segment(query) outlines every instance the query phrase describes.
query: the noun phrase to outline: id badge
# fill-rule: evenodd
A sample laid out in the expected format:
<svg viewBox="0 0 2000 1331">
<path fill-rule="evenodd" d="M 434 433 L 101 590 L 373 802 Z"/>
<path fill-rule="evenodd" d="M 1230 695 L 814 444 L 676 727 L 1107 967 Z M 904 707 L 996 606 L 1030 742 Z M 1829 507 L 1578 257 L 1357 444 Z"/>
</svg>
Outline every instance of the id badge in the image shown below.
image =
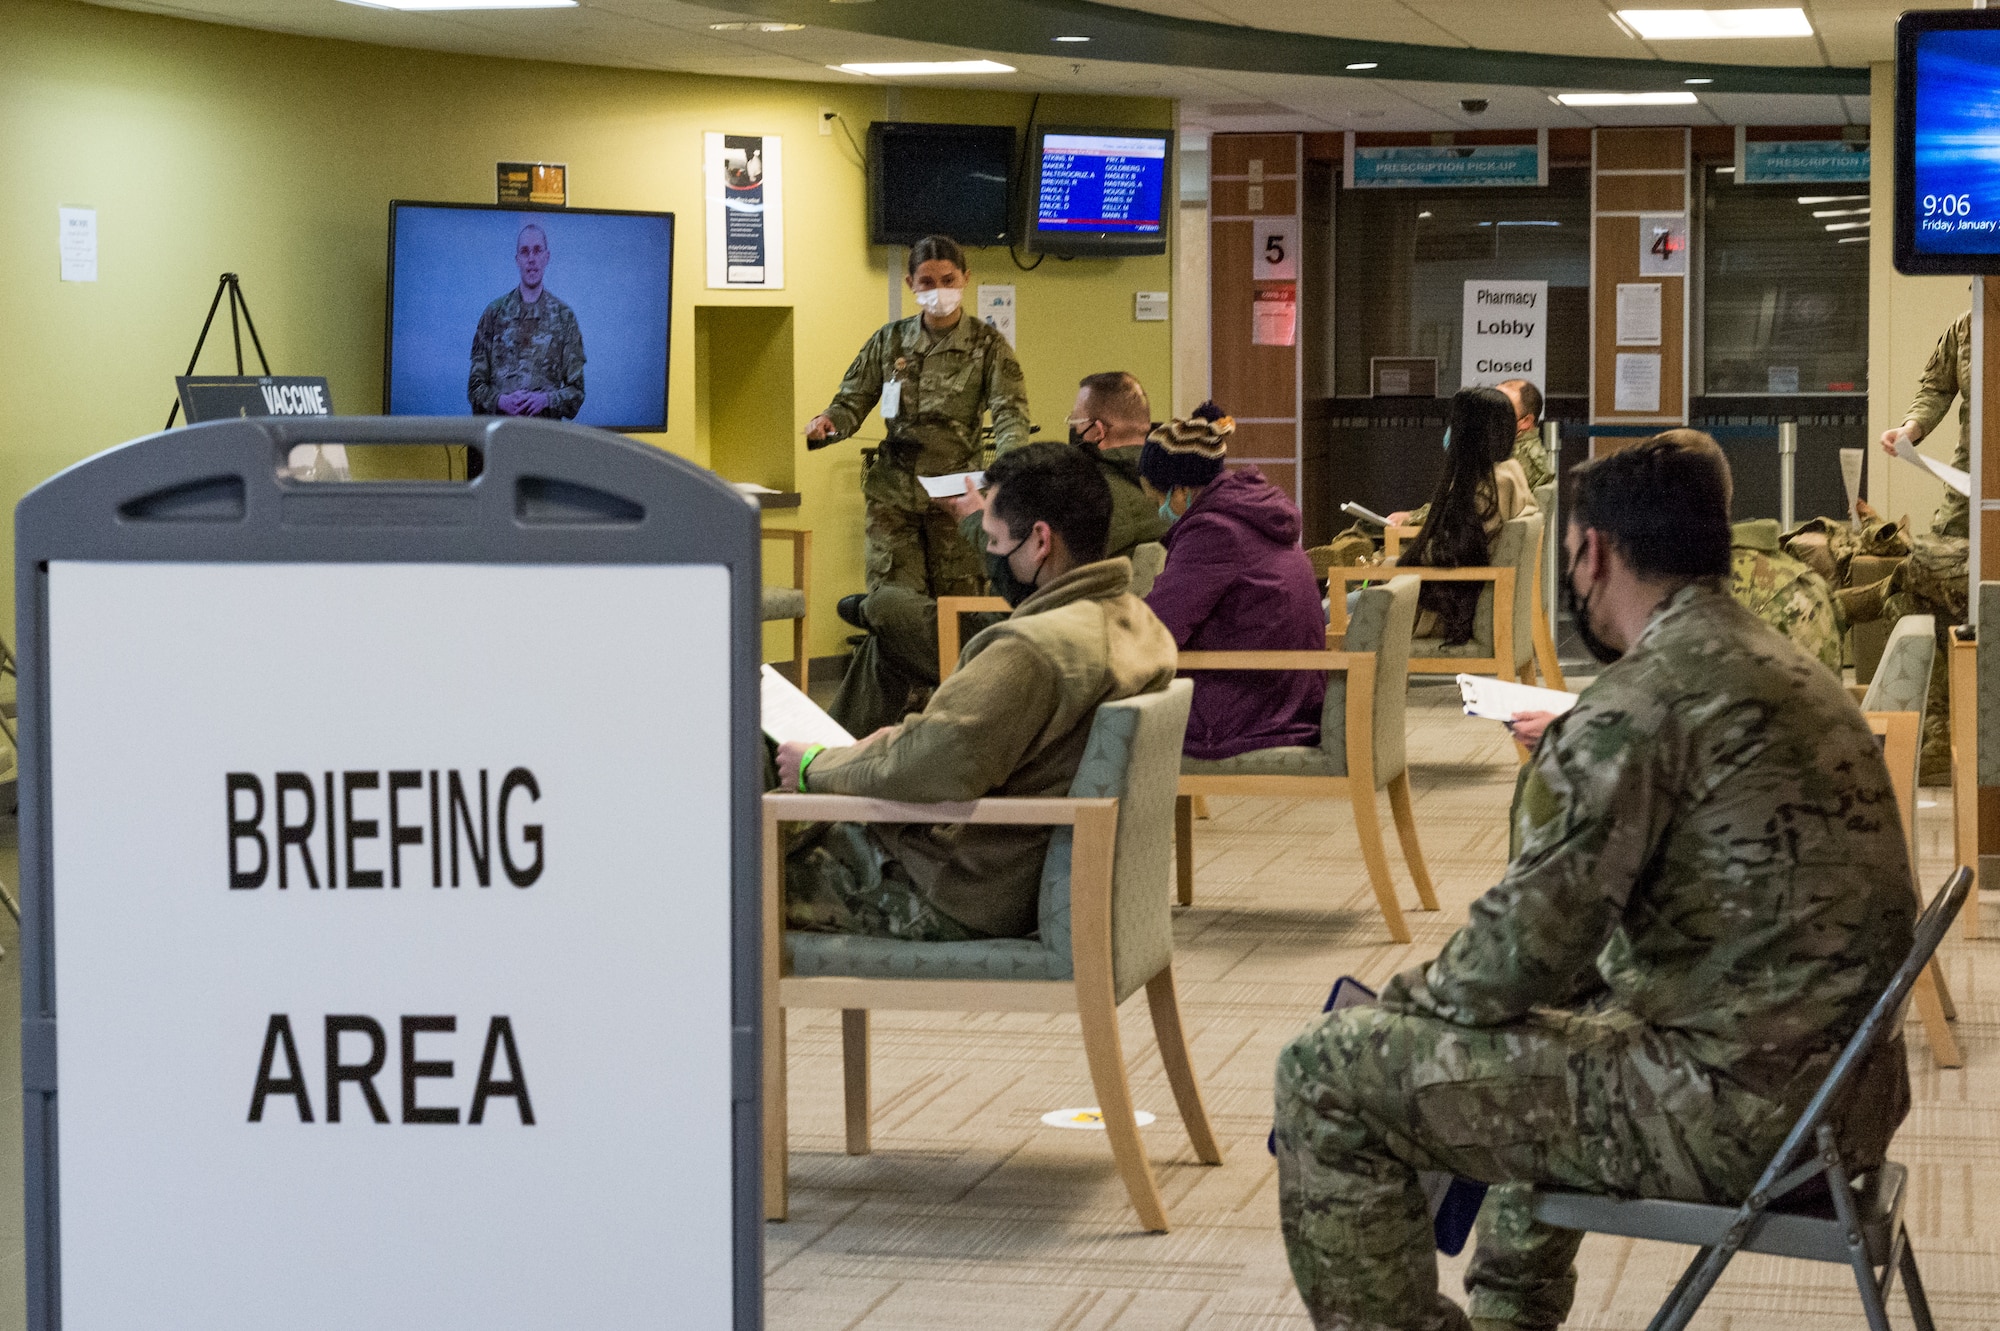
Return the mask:
<svg viewBox="0 0 2000 1331">
<path fill-rule="evenodd" d="M 903 384 L 901 379 L 891 379 L 883 384 L 880 399 L 880 413 L 884 420 L 893 420 L 899 415 Z"/>
</svg>

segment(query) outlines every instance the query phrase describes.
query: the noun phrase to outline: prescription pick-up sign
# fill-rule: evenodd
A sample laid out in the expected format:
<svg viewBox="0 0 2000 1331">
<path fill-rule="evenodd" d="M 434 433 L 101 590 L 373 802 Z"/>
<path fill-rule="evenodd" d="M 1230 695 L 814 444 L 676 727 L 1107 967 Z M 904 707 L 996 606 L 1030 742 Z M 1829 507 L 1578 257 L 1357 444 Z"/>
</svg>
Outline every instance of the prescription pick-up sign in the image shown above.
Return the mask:
<svg viewBox="0 0 2000 1331">
<path fill-rule="evenodd" d="M 52 982 L 58 1221 L 30 1252 L 57 1256 L 63 1331 L 133 1328 L 742 1327 L 739 1207 L 746 1055 L 735 994 L 738 825 L 741 660 L 737 550 L 754 562 L 755 513 L 717 537 L 710 560 L 613 562 L 619 536 L 674 519 L 672 493 L 597 481 L 634 502 L 592 514 L 584 477 L 596 447 L 642 481 L 649 461 L 564 426 L 570 457 L 491 446 L 480 481 L 431 493 L 277 480 L 274 461 L 301 430 L 340 428 L 242 421 L 184 431 L 248 430 L 271 441 L 239 522 L 268 538 L 262 558 L 124 557 L 116 547 L 47 560 L 34 578 L 38 751 L 47 757 L 48 878 L 34 883 Z M 131 445 L 155 451 L 158 477 L 217 464 L 173 455 L 176 435 Z M 607 561 L 560 560 L 565 504 L 577 510 L 568 543 Z M 540 471 L 568 472 L 556 504 Z"/>
<path fill-rule="evenodd" d="M 1546 387 L 1548 282 L 1542 281 L 1468 281 L 1464 282 L 1461 387 L 1490 386 L 1518 378 Z"/>
</svg>

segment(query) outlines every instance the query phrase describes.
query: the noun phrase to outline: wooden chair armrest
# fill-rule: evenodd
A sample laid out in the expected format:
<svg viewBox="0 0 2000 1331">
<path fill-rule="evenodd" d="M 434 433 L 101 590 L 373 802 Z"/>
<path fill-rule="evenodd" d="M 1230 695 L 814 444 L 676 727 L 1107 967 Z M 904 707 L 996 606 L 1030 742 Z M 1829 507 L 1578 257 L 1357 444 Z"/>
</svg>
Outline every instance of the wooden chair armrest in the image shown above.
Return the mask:
<svg viewBox="0 0 2000 1331">
<path fill-rule="evenodd" d="M 1858 684 L 1846 684 L 1846 688 L 1857 705 L 1864 701 L 1870 685 Z"/>
<path fill-rule="evenodd" d="M 1343 578 L 1343 582 L 1379 579 L 1385 581 L 1394 576 L 1411 575 L 1425 581 L 1470 581 L 1495 582 L 1502 572 L 1513 574 L 1519 571 L 1510 567 L 1478 566 L 1443 568 L 1424 566 L 1389 566 L 1394 570 L 1385 574 L 1382 568 L 1371 569 L 1361 568 L 1341 571 L 1350 575 Z"/>
<path fill-rule="evenodd" d="M 1401 545 L 1414 537 L 1423 530 L 1420 526 L 1402 525 L 1392 525 L 1384 529 L 1384 553 L 1386 558 L 1393 559 L 1399 556 Z"/>
<path fill-rule="evenodd" d="M 939 676 L 940 682 L 954 673 L 961 648 L 960 616 L 967 613 L 1000 611 L 1007 612 L 1012 609 L 1008 602 L 998 596 L 946 596 L 937 599 L 939 657 Z"/>
<path fill-rule="evenodd" d="M 854 796 L 769 792 L 762 796 L 766 819 L 788 822 L 925 823 L 1055 826 L 1077 824 L 1080 811 L 1116 809 L 1118 802 L 1115 798 L 1026 797 L 996 797 L 949 803 L 909 803 Z"/>
<path fill-rule="evenodd" d="M 1209 670 L 1319 671 L 1323 672 L 1351 670 L 1373 661 L 1373 653 L 1348 653 L 1343 651 L 1281 650 L 1245 650 L 1241 651 L 1202 651 L 1180 652 L 1176 666 L 1180 672 Z"/>
</svg>

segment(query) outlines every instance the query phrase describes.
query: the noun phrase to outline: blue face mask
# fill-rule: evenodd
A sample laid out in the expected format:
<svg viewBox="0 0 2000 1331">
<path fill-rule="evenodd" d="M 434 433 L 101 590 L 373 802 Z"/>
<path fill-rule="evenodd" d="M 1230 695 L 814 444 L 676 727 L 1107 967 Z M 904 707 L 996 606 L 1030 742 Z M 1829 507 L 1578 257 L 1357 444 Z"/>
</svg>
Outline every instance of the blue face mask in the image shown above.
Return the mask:
<svg viewBox="0 0 2000 1331">
<path fill-rule="evenodd" d="M 1451 436 L 1451 431 L 1449 425 L 1444 432 L 1442 446 L 1444 450 L 1448 451 L 1450 446 Z"/>
<path fill-rule="evenodd" d="M 1173 511 L 1170 498 L 1160 504 L 1158 511 L 1161 517 L 1170 524 L 1174 523 L 1180 515 Z"/>
</svg>

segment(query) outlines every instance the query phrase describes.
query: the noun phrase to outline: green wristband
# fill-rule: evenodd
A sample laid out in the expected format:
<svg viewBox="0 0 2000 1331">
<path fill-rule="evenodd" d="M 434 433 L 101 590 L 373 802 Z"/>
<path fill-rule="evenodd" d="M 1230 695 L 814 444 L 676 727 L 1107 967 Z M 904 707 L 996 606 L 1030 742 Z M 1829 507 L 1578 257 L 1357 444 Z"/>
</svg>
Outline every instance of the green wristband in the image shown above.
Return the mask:
<svg viewBox="0 0 2000 1331">
<path fill-rule="evenodd" d="M 797 788 L 800 793 L 808 793 L 807 774 L 810 765 L 818 755 L 825 751 L 826 745 L 815 744 L 808 747 L 801 757 L 798 775 Z"/>
</svg>

